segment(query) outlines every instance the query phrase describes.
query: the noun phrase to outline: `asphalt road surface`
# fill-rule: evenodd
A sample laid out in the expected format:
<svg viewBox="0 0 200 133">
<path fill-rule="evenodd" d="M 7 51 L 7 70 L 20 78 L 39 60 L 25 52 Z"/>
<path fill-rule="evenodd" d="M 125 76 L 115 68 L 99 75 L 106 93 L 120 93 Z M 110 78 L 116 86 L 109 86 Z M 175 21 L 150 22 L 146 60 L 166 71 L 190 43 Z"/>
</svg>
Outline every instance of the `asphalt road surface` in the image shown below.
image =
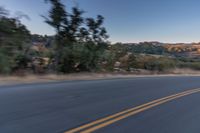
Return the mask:
<svg viewBox="0 0 200 133">
<path fill-rule="evenodd" d="M 200 77 L 150 77 L 146 78 L 138 78 L 116 79 L 104 80 L 82 81 L 71 81 L 52 83 L 29 84 L 23 85 L 0 86 L 0 133 L 67 133 L 80 132 L 87 133 L 91 132 L 100 133 L 200 133 Z"/>
</svg>

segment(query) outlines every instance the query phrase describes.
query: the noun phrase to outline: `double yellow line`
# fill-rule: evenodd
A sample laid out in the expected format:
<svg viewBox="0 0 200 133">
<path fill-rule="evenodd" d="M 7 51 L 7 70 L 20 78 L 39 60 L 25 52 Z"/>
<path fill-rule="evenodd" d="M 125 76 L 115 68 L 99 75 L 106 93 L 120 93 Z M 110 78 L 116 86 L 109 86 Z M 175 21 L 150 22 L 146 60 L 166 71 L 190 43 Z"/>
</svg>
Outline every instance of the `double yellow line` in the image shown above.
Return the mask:
<svg viewBox="0 0 200 133">
<path fill-rule="evenodd" d="M 109 116 L 92 122 L 81 126 L 70 130 L 65 132 L 66 133 L 90 133 L 107 126 L 121 120 L 136 114 L 142 112 L 146 110 L 162 104 L 173 100 L 176 99 L 189 95 L 200 92 L 200 88 L 196 89 L 186 91 L 172 95 L 162 98 L 149 102 L 145 104 L 143 104 L 139 106 L 129 109 L 123 111 Z"/>
</svg>

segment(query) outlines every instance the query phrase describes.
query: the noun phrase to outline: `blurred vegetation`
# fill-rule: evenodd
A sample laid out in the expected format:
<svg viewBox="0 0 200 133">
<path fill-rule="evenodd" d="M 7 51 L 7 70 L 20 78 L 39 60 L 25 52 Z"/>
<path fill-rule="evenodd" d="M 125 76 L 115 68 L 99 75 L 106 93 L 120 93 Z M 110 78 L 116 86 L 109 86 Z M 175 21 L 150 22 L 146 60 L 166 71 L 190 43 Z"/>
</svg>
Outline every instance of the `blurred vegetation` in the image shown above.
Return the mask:
<svg viewBox="0 0 200 133">
<path fill-rule="evenodd" d="M 96 18 L 86 18 L 83 16 L 85 12 L 78 7 L 73 7 L 69 12 L 60 0 L 45 0 L 45 2 L 51 5 L 47 16 L 43 16 L 45 23 L 46 23 L 54 28 L 56 32 L 56 36 L 39 35 L 35 34 L 31 35 L 28 29 L 21 23 L 20 19 L 22 15 L 19 17 L 10 17 L 9 13 L 10 12 L 0 6 L 0 74 L 13 74 L 34 73 L 38 74 L 45 73 L 62 73 L 85 72 L 131 72 L 138 73 L 143 70 L 154 72 L 163 72 L 177 68 L 188 68 L 196 70 L 200 70 L 200 59 L 198 56 L 194 57 L 185 56 L 186 50 L 188 49 L 194 53 L 194 49 L 187 48 L 183 50 L 175 48 L 165 47 L 164 45 L 157 42 L 144 42 L 136 44 L 124 44 L 120 43 L 112 44 L 108 43 L 108 37 L 106 29 L 103 25 L 104 23 L 104 17 L 98 14 Z M 169 48 L 172 49 L 170 52 Z"/>
<path fill-rule="evenodd" d="M 0 72 L 3 73 L 7 74 L 13 72 L 13 70 L 18 69 L 25 66 L 24 65 L 24 64 L 18 62 L 22 61 L 21 55 L 25 57 L 22 59 L 26 59 L 25 58 L 26 51 L 30 43 L 30 33 L 22 23 L 21 25 L 20 19 L 19 21 L 16 16 L 16 18 L 11 18 L 7 16 L 9 16 L 9 12 L 3 8 L 1 6 L 0 9 L 0 58 Z M 19 55 L 20 53 L 20 57 Z"/>
</svg>

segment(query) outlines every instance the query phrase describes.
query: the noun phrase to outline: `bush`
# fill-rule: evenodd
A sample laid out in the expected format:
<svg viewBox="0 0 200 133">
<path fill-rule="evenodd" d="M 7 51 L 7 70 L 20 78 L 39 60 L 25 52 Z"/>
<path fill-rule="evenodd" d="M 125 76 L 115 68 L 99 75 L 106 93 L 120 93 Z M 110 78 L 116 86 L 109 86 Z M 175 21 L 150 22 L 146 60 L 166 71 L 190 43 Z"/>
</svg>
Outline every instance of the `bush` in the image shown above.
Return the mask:
<svg viewBox="0 0 200 133">
<path fill-rule="evenodd" d="M 159 57 L 161 58 L 155 59 L 150 60 L 145 63 L 145 69 L 153 71 L 163 71 L 175 68 L 176 65 L 174 60 L 167 58 L 163 57 Z"/>
<path fill-rule="evenodd" d="M 9 61 L 9 58 L 5 55 L 1 53 L 0 54 L 0 73 L 3 74 L 9 74 L 11 71 L 11 65 Z"/>
<path fill-rule="evenodd" d="M 189 68 L 195 70 L 200 70 L 200 62 L 180 62 L 178 65 L 179 68 Z"/>
<path fill-rule="evenodd" d="M 91 43 L 73 43 L 72 47 L 66 46 L 61 50 L 58 56 L 60 57 L 56 60 L 58 61 L 57 71 L 63 73 L 67 73 L 83 71 L 95 71 L 99 69 L 99 67 L 98 69 L 100 63 L 103 58 L 102 54 L 104 53 L 104 50 L 99 50 L 97 46 L 95 44 Z"/>
<path fill-rule="evenodd" d="M 17 70 L 15 69 L 25 69 L 27 66 L 29 61 L 30 61 L 26 55 L 27 54 L 19 53 L 18 53 L 14 59 L 14 62 L 13 69 Z"/>
</svg>

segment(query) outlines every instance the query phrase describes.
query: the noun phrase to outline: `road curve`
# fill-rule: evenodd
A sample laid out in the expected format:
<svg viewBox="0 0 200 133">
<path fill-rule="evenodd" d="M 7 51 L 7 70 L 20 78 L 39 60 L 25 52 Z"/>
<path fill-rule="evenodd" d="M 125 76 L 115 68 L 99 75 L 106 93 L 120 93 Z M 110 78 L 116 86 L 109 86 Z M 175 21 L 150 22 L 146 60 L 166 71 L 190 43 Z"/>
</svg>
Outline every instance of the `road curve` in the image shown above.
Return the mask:
<svg viewBox="0 0 200 133">
<path fill-rule="evenodd" d="M 130 133 L 134 132 L 139 133 L 200 133 L 200 128 L 199 124 L 200 120 L 200 77 L 185 76 L 181 77 L 158 77 L 117 79 L 85 81 L 71 81 L 52 83 L 47 83 L 7 86 L 0 86 L 0 133 L 64 133 L 72 131 L 85 125 L 97 122 L 102 119 L 106 120 L 87 127 L 86 129 L 77 130 L 79 132 L 88 133 L 92 131 L 99 133 Z M 120 115 L 111 119 L 111 116 L 118 114 Z"/>
</svg>

